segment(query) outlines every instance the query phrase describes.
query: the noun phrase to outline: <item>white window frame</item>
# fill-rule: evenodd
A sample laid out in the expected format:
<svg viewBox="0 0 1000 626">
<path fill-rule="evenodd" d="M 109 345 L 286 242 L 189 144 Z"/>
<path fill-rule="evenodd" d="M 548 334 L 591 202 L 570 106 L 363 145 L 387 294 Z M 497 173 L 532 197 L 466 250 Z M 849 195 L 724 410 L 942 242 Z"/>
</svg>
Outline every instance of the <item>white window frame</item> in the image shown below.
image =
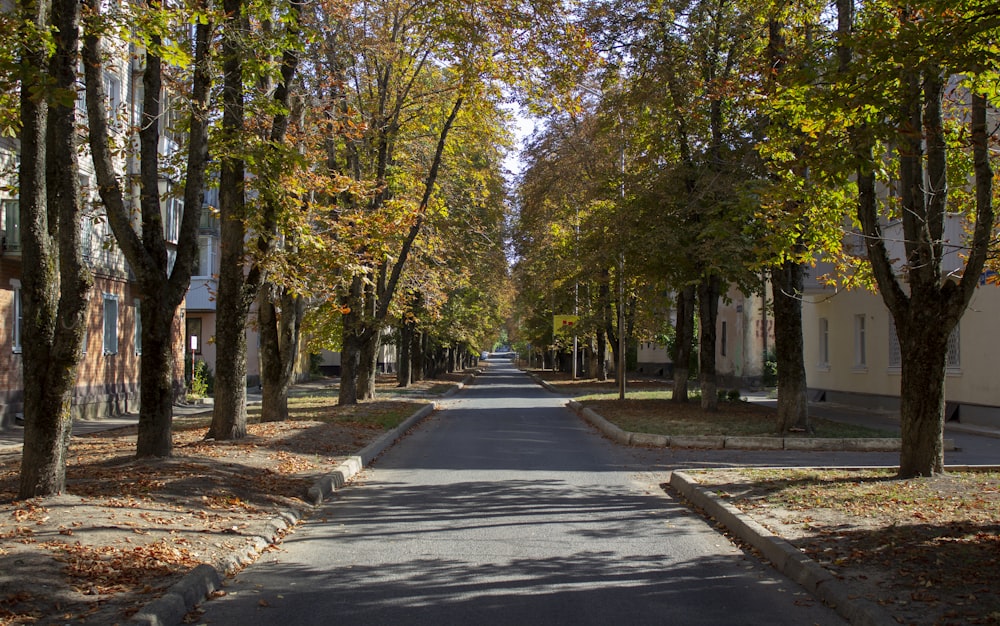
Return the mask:
<svg viewBox="0 0 1000 626">
<path fill-rule="evenodd" d="M 21 243 L 19 205 L 19 199 L 15 198 L 2 200 L 2 213 L 0 217 L 3 221 L 2 227 L 3 245 L 4 250 L 20 250 Z"/>
<path fill-rule="evenodd" d="M 184 205 L 184 200 L 171 194 L 169 189 L 164 204 L 164 237 L 166 241 L 176 244 L 179 240 L 180 228 Z"/>
<path fill-rule="evenodd" d="M 118 354 L 119 348 L 118 323 L 120 310 L 119 305 L 119 297 L 115 294 L 103 293 L 103 337 L 102 346 L 104 355 L 114 355 Z"/>
<path fill-rule="evenodd" d="M 822 316 L 819 320 L 819 351 L 818 368 L 822 370 L 829 370 L 830 365 L 829 342 L 829 319 Z"/>
<path fill-rule="evenodd" d="M 866 370 L 868 365 L 867 360 L 867 320 L 865 314 L 856 314 L 854 317 L 854 369 L 861 371 Z"/>
<path fill-rule="evenodd" d="M 199 235 L 198 240 L 198 263 L 197 272 L 193 272 L 193 277 L 206 278 L 210 278 L 215 274 L 214 269 L 216 256 L 217 238 L 212 235 Z"/>
<path fill-rule="evenodd" d="M 18 354 L 22 353 L 23 313 L 23 308 L 20 279 L 11 279 L 10 283 L 12 288 L 12 349 L 13 353 Z"/>
<path fill-rule="evenodd" d="M 123 121 L 122 116 L 122 81 L 113 71 L 105 69 L 103 73 L 103 83 L 106 99 L 106 107 L 107 119 L 109 126 L 113 129 L 117 129 L 121 126 Z"/>
</svg>

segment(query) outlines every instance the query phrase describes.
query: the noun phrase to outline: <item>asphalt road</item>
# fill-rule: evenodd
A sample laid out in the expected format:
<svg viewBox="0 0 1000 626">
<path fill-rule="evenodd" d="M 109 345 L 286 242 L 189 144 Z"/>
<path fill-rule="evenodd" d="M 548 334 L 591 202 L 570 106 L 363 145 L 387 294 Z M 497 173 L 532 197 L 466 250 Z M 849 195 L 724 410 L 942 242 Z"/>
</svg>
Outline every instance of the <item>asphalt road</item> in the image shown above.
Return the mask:
<svg viewBox="0 0 1000 626">
<path fill-rule="evenodd" d="M 564 401 L 537 386 L 510 365 L 495 363 L 473 384 L 393 448 L 285 540 L 279 551 L 268 553 L 228 583 L 225 596 L 205 603 L 202 624 L 347 624 L 685 624 L 841 624 L 845 622 L 778 573 L 733 546 L 709 524 L 672 499 L 659 486 L 666 474 L 636 470 L 641 458 L 605 440 L 562 405 Z"/>
</svg>

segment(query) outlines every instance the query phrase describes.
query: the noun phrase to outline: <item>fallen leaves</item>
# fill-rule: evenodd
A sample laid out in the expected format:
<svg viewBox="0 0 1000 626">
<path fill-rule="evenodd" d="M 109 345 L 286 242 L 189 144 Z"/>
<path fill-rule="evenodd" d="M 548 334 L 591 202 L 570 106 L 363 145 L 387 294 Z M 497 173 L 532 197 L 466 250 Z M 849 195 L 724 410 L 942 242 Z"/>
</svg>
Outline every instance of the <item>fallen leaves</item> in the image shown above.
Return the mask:
<svg viewBox="0 0 1000 626">
<path fill-rule="evenodd" d="M 126 547 L 109 545 L 91 546 L 80 543 L 44 542 L 41 546 L 55 553 L 55 559 L 64 564 L 64 571 L 74 582 L 70 584 L 77 592 L 86 595 L 106 595 L 121 592 L 128 589 L 140 589 L 140 593 L 148 593 L 159 589 L 146 583 L 157 578 L 177 573 L 194 567 L 199 563 L 187 549 L 176 546 L 165 540 L 153 543 Z"/>
<path fill-rule="evenodd" d="M 248 438 L 233 442 L 204 442 L 207 424 L 195 418 L 174 420 L 174 458 L 135 460 L 136 430 L 135 426 L 71 439 L 67 467 L 67 493 L 47 499 L 15 502 L 19 479 L 20 453 L 0 453 L 0 551 L 5 563 L 32 563 L 30 577 L 22 566 L 0 573 L 4 595 L 0 596 L 0 623 L 28 623 L 63 615 L 67 622 L 86 624 L 123 623 L 132 613 L 200 562 L 218 563 L 269 530 L 276 512 L 307 507 L 302 499 L 310 483 L 381 434 L 381 422 L 393 425 L 419 408 L 423 403 L 389 400 L 338 409 L 327 399 L 309 399 L 308 418 L 248 426 Z M 46 594 L 32 594 L 32 590 L 46 588 Z"/>
<path fill-rule="evenodd" d="M 898 480 L 888 470 L 766 470 L 744 469 L 695 472 L 701 483 L 797 546 L 802 552 L 834 571 L 860 595 L 887 606 L 904 623 L 931 623 L 998 624 L 992 616 L 1000 613 L 1000 587 L 970 588 L 970 581 L 992 579 L 1000 569 L 1000 491 L 1000 472 L 955 472 L 942 477 Z M 970 592 L 975 594 L 975 602 L 968 599 Z"/>
</svg>

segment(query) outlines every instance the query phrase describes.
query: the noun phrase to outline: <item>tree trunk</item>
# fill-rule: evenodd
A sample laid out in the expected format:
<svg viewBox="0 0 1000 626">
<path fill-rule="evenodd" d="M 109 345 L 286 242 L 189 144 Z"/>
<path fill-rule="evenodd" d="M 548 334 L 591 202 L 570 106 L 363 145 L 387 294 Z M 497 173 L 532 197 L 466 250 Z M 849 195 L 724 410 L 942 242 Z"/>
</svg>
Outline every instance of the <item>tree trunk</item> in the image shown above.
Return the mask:
<svg viewBox="0 0 1000 626">
<path fill-rule="evenodd" d="M 258 309 L 258 324 L 260 335 L 262 402 L 261 422 L 288 420 L 288 393 L 293 381 L 294 369 L 297 362 L 301 323 L 304 312 L 304 302 L 302 298 L 272 283 L 261 290 Z"/>
<path fill-rule="evenodd" d="M 607 352 L 609 339 L 608 330 L 610 326 L 610 287 L 607 280 L 608 273 L 604 270 L 598 289 L 598 299 L 604 319 L 602 324 L 597 331 L 597 350 L 598 368 L 596 374 L 598 380 L 603 382 L 608 380 L 608 357 Z"/>
<path fill-rule="evenodd" d="M 368 330 L 361 346 L 359 357 L 357 396 L 360 400 L 373 400 L 376 396 L 376 386 L 379 348 L 380 344 L 380 332 L 372 332 Z"/>
<path fill-rule="evenodd" d="M 360 336 L 354 332 L 345 332 L 342 339 L 340 385 L 338 403 L 342 405 L 353 405 L 358 403 L 358 381 L 361 364 L 360 358 L 362 345 Z M 345 315 L 345 326 L 347 321 Z"/>
<path fill-rule="evenodd" d="M 160 306 L 160 299 L 143 298 L 140 305 L 140 314 L 142 321 L 142 351 L 140 373 L 140 410 L 136 453 L 138 458 L 155 457 L 169 457 L 172 453 L 172 407 L 175 396 L 174 377 L 173 320 L 176 309 Z"/>
<path fill-rule="evenodd" d="M 233 290 L 232 277 L 226 279 L 224 271 L 220 273 L 216 336 L 217 353 L 213 420 L 205 439 L 229 440 L 240 439 L 246 436 L 247 346 L 245 331 L 249 314 L 236 297 L 243 293 L 231 294 L 224 290 L 224 285 L 231 284 L 226 289 Z M 242 273 L 242 263 L 237 263 L 232 267 Z M 227 256 L 224 251 L 221 259 L 225 263 Z"/>
<path fill-rule="evenodd" d="M 806 372 L 804 362 L 804 346 L 802 330 L 802 310 L 803 266 L 791 259 L 771 269 L 775 331 L 775 352 L 777 363 L 778 393 L 778 421 L 781 433 L 793 428 L 809 432 L 813 429 L 809 423 Z"/>
<path fill-rule="evenodd" d="M 412 363 L 411 350 L 414 332 L 414 324 L 410 321 L 405 321 L 400 325 L 399 342 L 398 367 L 397 372 L 397 380 L 399 388 L 406 388 L 410 387 L 412 380 Z"/>
<path fill-rule="evenodd" d="M 687 286 L 677 294 L 675 334 L 675 342 L 671 357 L 674 364 L 672 401 L 680 403 L 689 402 L 688 385 L 690 374 L 689 366 L 692 354 L 692 348 L 694 333 L 695 286 Z"/>
<path fill-rule="evenodd" d="M 713 274 L 709 274 L 698 286 L 698 300 L 700 324 L 700 364 L 701 408 L 706 411 L 718 411 L 718 393 L 716 363 L 716 326 L 718 314 L 718 304 L 720 293 L 720 279 Z"/>
<path fill-rule="evenodd" d="M 943 434 L 945 411 L 944 387 L 945 383 L 948 334 L 934 315 L 918 314 L 918 318 L 904 327 L 897 322 L 902 361 L 901 374 L 901 450 L 899 474 L 903 477 L 927 476 L 944 473 Z"/>
<path fill-rule="evenodd" d="M 33 38 L 25 38 L 24 59 L 39 63 L 33 68 L 25 62 L 20 100 L 22 122 L 20 184 L 20 216 L 22 232 L 22 352 L 24 379 L 24 437 L 18 498 L 27 498 L 59 494 L 65 487 L 66 456 L 72 424 L 71 403 L 81 352 L 88 292 L 93 282 L 82 262 L 80 240 L 80 202 L 74 102 L 61 99 L 47 105 L 33 100 L 32 88 L 39 83 L 39 72 L 47 68 L 55 91 L 74 93 L 78 59 L 80 9 L 78 2 L 57 0 L 52 5 L 54 55 L 47 64 L 41 48 L 30 48 Z M 25 2 L 20 5 L 22 19 L 41 28 L 47 26 L 43 5 Z"/>
<path fill-rule="evenodd" d="M 206 438 L 226 440 L 243 438 L 246 434 L 246 363 L 247 345 L 245 331 L 252 296 L 248 292 L 250 285 L 244 271 L 245 219 L 245 165 L 242 159 L 227 155 L 221 159 L 219 185 L 220 233 L 220 267 L 217 298 L 217 328 L 216 335 L 217 355 L 213 419 Z M 224 0 L 223 6 L 226 16 L 222 37 L 223 77 L 223 108 L 222 133 L 224 141 L 237 142 L 244 130 L 243 38 L 250 27 L 242 10 L 242 0 Z"/>
<path fill-rule="evenodd" d="M 415 329 L 412 337 L 413 341 L 411 348 L 412 378 L 413 382 L 424 380 L 425 376 L 425 362 L 424 339 L 424 332 Z"/>
</svg>

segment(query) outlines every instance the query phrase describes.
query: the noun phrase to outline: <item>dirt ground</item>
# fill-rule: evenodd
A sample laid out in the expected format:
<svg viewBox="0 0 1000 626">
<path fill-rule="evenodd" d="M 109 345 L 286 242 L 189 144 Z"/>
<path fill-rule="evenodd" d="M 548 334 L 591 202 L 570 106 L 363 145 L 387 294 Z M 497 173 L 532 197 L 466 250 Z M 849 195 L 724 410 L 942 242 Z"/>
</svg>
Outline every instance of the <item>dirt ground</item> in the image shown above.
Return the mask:
<svg viewBox="0 0 1000 626">
<path fill-rule="evenodd" d="M 692 472 L 698 482 L 752 517 L 775 534 L 786 539 L 841 580 L 855 597 L 871 599 L 901 624 L 942 625 L 1000 624 L 1000 481 L 1000 472 L 957 472 L 938 477 L 898 480 L 888 470 L 765 470 L 729 469 Z"/>
<path fill-rule="evenodd" d="M 204 429 L 182 430 L 176 436 L 174 458 L 141 463 L 133 458 L 135 442 L 134 428 L 120 429 L 73 441 L 68 473 L 69 493 L 46 500 L 11 502 L 20 453 L 0 456 L 0 573 L 0 623 L 64 623 L 111 624 L 123 621 L 201 562 L 224 566 L 224 557 L 250 547 L 270 520 L 285 509 L 308 515 L 305 492 L 314 481 L 381 434 L 381 429 L 298 421 L 249 425 L 250 436 L 238 442 L 203 443 Z"/>
</svg>

